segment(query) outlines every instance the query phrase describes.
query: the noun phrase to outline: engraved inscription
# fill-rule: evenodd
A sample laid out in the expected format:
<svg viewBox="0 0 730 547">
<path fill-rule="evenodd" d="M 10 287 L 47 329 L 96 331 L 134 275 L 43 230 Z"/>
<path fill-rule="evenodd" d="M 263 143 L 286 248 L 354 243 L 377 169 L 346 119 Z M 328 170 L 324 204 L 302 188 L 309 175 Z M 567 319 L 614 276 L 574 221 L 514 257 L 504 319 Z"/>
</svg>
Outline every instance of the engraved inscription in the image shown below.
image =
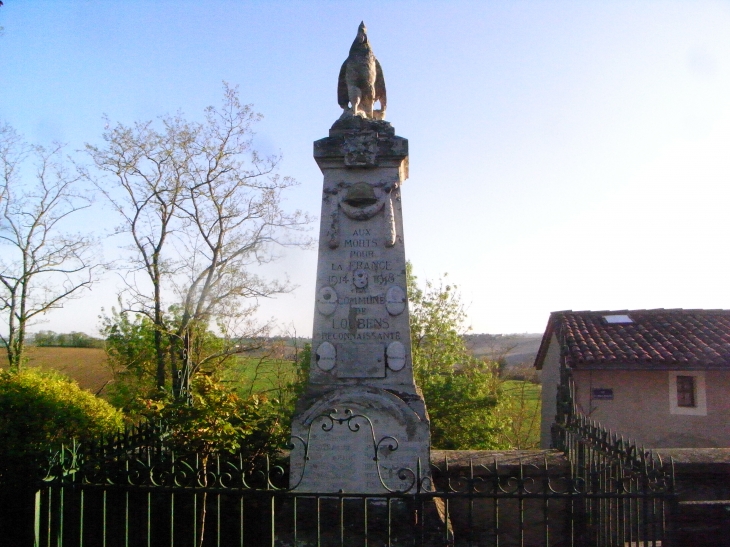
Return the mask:
<svg viewBox="0 0 730 547">
<path fill-rule="evenodd" d="M 384 286 L 382 285 L 392 284 L 395 280 L 395 275 L 392 273 L 385 273 L 383 274 L 379 274 L 373 275 L 373 280 L 374 284 Z"/>
<path fill-rule="evenodd" d="M 391 262 L 386 260 L 378 260 L 376 261 L 350 261 L 348 269 L 349 271 L 358 270 L 371 271 L 376 272 L 386 270 L 392 270 Z"/>
<path fill-rule="evenodd" d="M 360 248 L 377 247 L 377 239 L 374 238 L 370 239 L 346 239 L 344 242 L 344 247 L 356 248 Z"/>
<path fill-rule="evenodd" d="M 345 284 L 349 282 L 349 276 L 347 275 L 330 275 L 332 276 L 328 276 L 328 283 L 332 286 L 339 284 Z"/>
<path fill-rule="evenodd" d="M 372 295 L 370 296 L 366 296 L 344 297 L 341 299 L 343 304 L 358 305 L 364 305 L 385 304 L 385 295 Z"/>
<path fill-rule="evenodd" d="M 332 329 L 336 329 L 351 330 L 355 329 L 360 330 L 382 330 L 390 328 L 390 324 L 388 319 L 368 318 L 356 318 L 353 320 L 343 318 L 339 320 L 333 319 L 331 323 Z"/>
<path fill-rule="evenodd" d="M 347 341 L 386 341 L 401 340 L 402 338 L 401 333 L 397 331 L 392 331 L 390 332 L 358 332 L 354 333 L 348 332 L 322 332 L 320 336 L 320 340 Z"/>
<path fill-rule="evenodd" d="M 352 250 L 351 252 L 350 250 L 350 258 L 370 258 L 374 257 L 375 253 L 376 252 L 371 250 L 369 251 L 356 251 Z"/>
</svg>

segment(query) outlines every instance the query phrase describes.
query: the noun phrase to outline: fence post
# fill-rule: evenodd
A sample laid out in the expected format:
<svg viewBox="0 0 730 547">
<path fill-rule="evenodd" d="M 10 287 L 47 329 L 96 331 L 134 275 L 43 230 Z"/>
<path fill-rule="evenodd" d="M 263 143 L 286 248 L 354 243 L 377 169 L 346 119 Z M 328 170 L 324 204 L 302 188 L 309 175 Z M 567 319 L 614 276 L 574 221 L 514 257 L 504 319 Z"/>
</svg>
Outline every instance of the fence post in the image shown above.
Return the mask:
<svg viewBox="0 0 730 547">
<path fill-rule="evenodd" d="M 676 491 L 676 483 L 674 459 L 670 456 L 670 477 L 668 502 L 669 508 L 665 531 L 665 538 L 666 542 L 669 547 L 679 547 L 679 542 L 678 533 L 679 513 L 680 509 L 678 495 Z"/>
<path fill-rule="evenodd" d="M 34 523 L 34 547 L 40 547 L 41 538 L 40 537 L 40 523 L 41 501 L 41 491 L 42 490 L 38 489 L 35 494 L 35 500 Z"/>
</svg>

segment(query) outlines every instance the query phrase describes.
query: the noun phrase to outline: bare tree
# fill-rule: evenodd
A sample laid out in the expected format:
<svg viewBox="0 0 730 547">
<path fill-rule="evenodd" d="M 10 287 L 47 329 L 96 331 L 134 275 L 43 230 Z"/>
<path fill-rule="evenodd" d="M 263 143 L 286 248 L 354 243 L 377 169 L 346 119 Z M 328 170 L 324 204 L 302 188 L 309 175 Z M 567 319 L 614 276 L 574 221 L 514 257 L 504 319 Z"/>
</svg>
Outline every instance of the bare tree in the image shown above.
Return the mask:
<svg viewBox="0 0 730 547">
<path fill-rule="evenodd" d="M 113 175 L 111 186 L 105 179 L 93 178 L 95 184 L 123 221 L 116 232 L 128 234 L 132 240 L 128 274 L 124 279 L 127 284 L 127 309 L 147 315 L 155 326 L 156 379 L 158 387 L 164 387 L 166 366 L 164 333 L 168 330 L 162 297 L 164 277 L 173 273 L 177 265 L 163 254 L 170 235 L 175 228 L 175 214 L 182 198 L 186 157 L 186 137 L 185 122 L 178 117 L 163 119 L 165 132 L 154 130 L 152 122 L 138 123 L 131 127 L 120 125 L 107 129 L 103 135 L 106 145 L 103 149 L 87 144 L 87 149 L 99 170 Z M 136 278 L 140 272 L 146 276 L 147 286 Z"/>
<path fill-rule="evenodd" d="M 262 327 L 251 320 L 259 299 L 292 289 L 286 281 L 264 280 L 252 272 L 253 267 L 277 258 L 273 248 L 278 245 L 308 245 L 310 239 L 297 234 L 311 219 L 301 211 L 287 212 L 282 208 L 282 193 L 297 183 L 293 179 L 275 174 L 279 157 L 260 157 L 253 146 L 253 125 L 262 118 L 248 105 L 240 105 L 237 90 L 225 85 L 222 108 L 207 107 L 203 123 L 186 121 L 180 114 L 160 118 L 161 129 L 157 130 L 151 121 L 127 127 L 120 124 L 104 133 L 105 147 L 86 146 L 96 167 L 111 177 L 93 179 L 123 220 L 119 231 L 128 234 L 133 242 L 126 282 L 126 310 L 148 316 L 165 342 L 156 338 L 158 387 L 165 386 L 168 369 L 173 379 L 181 378 L 173 386 L 178 395 L 186 390 L 188 377 L 216 355 L 195 359 L 193 335 L 215 323 L 232 338 L 258 336 Z M 174 318 L 167 313 L 170 304 L 175 306 Z M 144 281 L 135 277 L 138 272 L 144 273 Z M 231 351 L 233 343 L 220 352 Z"/>
<path fill-rule="evenodd" d="M 90 206 L 91 200 L 78 190 L 79 174 L 68 168 L 61 145 L 55 144 L 49 149 L 28 144 L 6 123 L 0 127 L 0 254 L 0 308 L 8 327 L 7 336 L 0 335 L 6 347 L 10 368 L 18 370 L 22 366 L 27 328 L 41 315 L 62 306 L 65 301 L 79 296 L 80 289 L 89 287 L 95 280 L 95 273 L 101 266 L 95 254 L 96 241 L 88 235 L 65 232 L 67 222 L 78 212 Z M 33 176 L 22 177 L 22 168 L 30 159 L 34 168 Z"/>
</svg>

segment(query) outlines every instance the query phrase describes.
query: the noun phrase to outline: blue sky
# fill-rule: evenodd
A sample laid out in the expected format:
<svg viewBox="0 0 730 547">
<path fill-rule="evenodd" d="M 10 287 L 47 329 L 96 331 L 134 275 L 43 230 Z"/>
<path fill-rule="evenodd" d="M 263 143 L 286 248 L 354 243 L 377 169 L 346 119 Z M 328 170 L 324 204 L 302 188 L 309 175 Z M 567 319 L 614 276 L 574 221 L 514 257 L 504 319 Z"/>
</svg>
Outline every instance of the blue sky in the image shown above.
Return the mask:
<svg viewBox="0 0 730 547">
<path fill-rule="evenodd" d="M 100 140 L 103 113 L 124 124 L 182 110 L 189 118 L 200 118 L 205 105 L 219 104 L 223 80 L 239 87 L 241 98 L 266 116 L 258 128 L 257 143 L 261 151 L 283 154 L 280 172 L 300 181 L 287 203 L 319 215 L 321 175 L 311 157 L 312 141 L 323 137 L 340 112 L 336 100 L 336 77 L 361 20 L 366 21 L 372 46 L 383 67 L 388 89 L 388 117 L 398 134 L 410 140 L 410 179 L 403 188 L 406 252 L 420 278 L 435 278 L 445 271 L 460 287 L 475 332 L 542 332 L 550 311 L 566 309 L 683 308 L 730 308 L 730 2 L 436 2 L 374 2 L 74 1 L 6 0 L 0 11 L 0 116 L 34 142 L 61 140 L 75 150 Z M 317 253 L 313 251 L 290 251 L 267 275 L 286 273 L 300 286 L 294 293 L 263 304 L 261 313 L 310 334 Z M 90 294 L 47 316 L 48 322 L 35 328 L 96 332 L 100 308 L 113 306 L 118 282 L 111 275 Z M 94 223 L 109 224 L 109 215 L 97 211 Z M 108 257 L 117 253 L 113 242 L 106 242 Z"/>
</svg>

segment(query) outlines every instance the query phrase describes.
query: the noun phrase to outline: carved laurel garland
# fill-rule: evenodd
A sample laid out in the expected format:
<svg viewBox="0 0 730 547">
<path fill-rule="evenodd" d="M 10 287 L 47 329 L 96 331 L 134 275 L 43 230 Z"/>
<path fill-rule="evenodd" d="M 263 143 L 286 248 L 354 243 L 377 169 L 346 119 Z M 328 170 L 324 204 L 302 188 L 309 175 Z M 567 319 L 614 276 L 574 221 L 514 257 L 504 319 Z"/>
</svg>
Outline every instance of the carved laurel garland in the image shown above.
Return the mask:
<svg viewBox="0 0 730 547">
<path fill-rule="evenodd" d="M 385 247 L 392 247 L 397 242 L 397 235 L 392 193 L 394 187 L 391 183 L 383 186 L 373 186 L 373 191 L 376 199 L 375 203 L 362 207 L 355 206 L 347 203 L 343 185 L 336 189 L 325 192 L 324 200 L 330 204 L 329 212 L 330 222 L 327 232 L 327 241 L 330 249 L 337 249 L 340 244 L 340 210 L 348 217 L 354 220 L 368 220 L 384 209 L 385 221 L 387 228 L 387 236 L 385 242 Z"/>
</svg>

